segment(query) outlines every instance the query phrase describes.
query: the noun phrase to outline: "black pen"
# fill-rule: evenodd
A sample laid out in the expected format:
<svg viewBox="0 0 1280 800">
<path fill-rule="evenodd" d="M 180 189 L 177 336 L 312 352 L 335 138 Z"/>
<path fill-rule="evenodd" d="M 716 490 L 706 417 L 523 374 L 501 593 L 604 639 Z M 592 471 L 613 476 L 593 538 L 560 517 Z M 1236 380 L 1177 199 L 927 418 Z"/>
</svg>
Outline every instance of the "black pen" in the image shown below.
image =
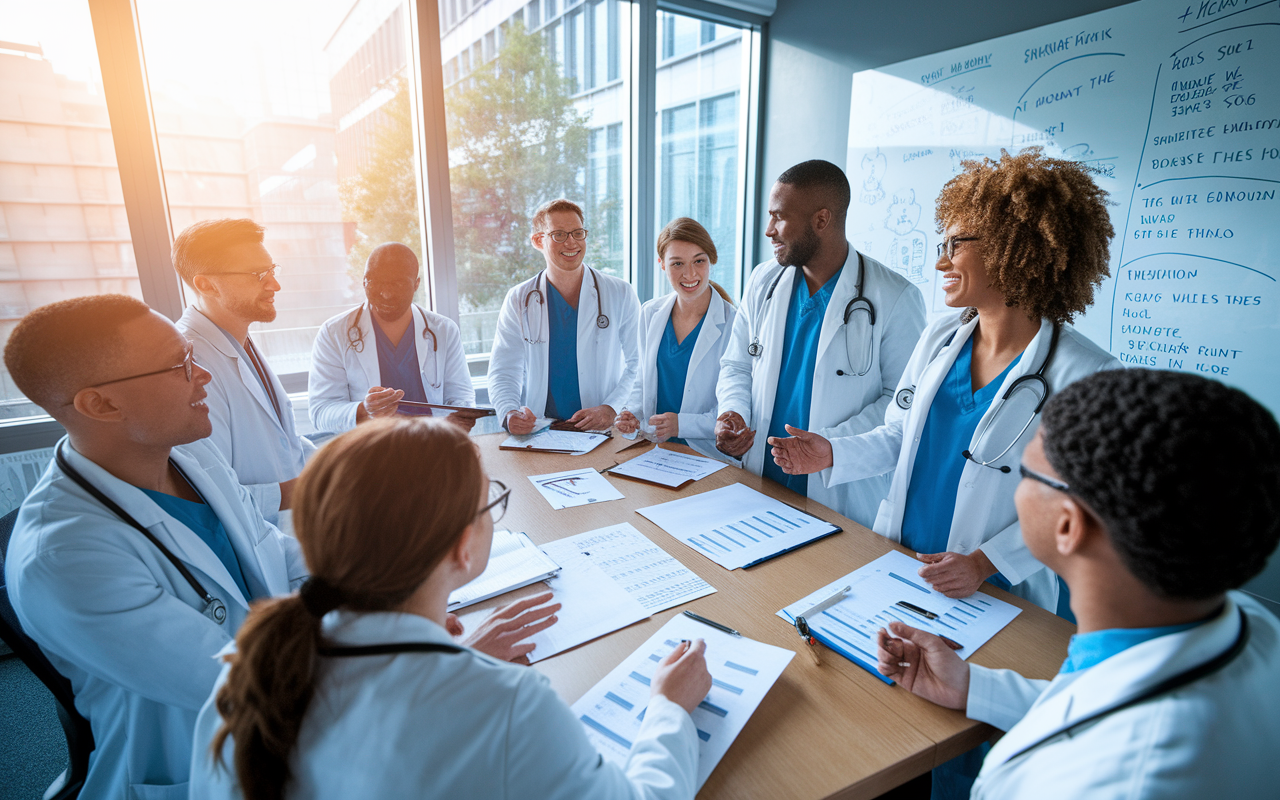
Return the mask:
<svg viewBox="0 0 1280 800">
<path fill-rule="evenodd" d="M 898 601 L 895 605 L 899 606 L 907 610 L 931 620 L 936 620 L 939 615 L 925 609 L 905 601 Z"/>
<path fill-rule="evenodd" d="M 729 627 L 706 618 L 685 609 L 684 615 L 694 620 L 736 637 L 742 637 L 739 632 Z"/>
</svg>

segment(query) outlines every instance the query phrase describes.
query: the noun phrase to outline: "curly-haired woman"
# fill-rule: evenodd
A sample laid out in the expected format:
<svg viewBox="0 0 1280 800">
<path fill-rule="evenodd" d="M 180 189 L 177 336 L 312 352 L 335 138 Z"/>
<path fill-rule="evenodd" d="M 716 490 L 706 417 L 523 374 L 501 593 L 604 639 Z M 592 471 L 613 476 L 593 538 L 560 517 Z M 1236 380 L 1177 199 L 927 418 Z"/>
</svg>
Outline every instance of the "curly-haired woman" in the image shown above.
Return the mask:
<svg viewBox="0 0 1280 800">
<path fill-rule="evenodd" d="M 881 504 L 873 529 L 919 554 L 920 577 L 950 597 L 967 597 L 988 580 L 1052 611 L 1057 610 L 1060 582 L 1025 548 L 1014 505 L 1019 458 L 1038 427 L 1040 407 L 1049 393 L 1098 370 L 1118 367 L 1116 359 L 1066 324 L 1092 304 L 1094 288 L 1108 275 L 1108 245 L 1114 233 L 1106 208 L 1107 193 L 1095 184 L 1086 166 L 1045 156 L 1039 148 L 963 164 L 965 170 L 946 184 L 938 199 L 936 219 L 944 238 L 937 251 L 946 305 L 957 310 L 931 323 L 918 343 L 881 427 L 861 435 L 828 440 L 809 432 L 792 430 L 793 437 L 770 439 L 775 460 L 788 474 L 821 473 L 828 486 L 896 470 L 888 497 Z"/>
</svg>

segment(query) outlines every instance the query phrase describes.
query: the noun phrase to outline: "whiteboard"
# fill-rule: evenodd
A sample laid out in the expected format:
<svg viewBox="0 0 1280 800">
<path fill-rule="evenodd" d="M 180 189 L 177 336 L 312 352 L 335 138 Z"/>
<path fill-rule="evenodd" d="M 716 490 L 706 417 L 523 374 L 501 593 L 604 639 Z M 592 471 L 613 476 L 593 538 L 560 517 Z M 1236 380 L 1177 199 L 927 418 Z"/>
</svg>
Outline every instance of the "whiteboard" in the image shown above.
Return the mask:
<svg viewBox="0 0 1280 800">
<path fill-rule="evenodd" d="M 1241 388 L 1280 416 L 1280 85 L 1280 2 L 1255 0 L 1144 0 L 1128 5 L 854 75 L 848 165 L 853 194 L 848 236 L 854 245 L 917 283 L 933 316 L 947 312 L 936 276 L 934 202 L 943 184 L 960 170 L 960 161 L 1040 144 L 1050 156 L 1084 162 L 1103 170 L 1097 182 L 1110 193 L 1110 211 L 1116 235 L 1111 247 L 1111 275 L 1075 327 L 1128 365 L 1199 372 Z"/>
</svg>

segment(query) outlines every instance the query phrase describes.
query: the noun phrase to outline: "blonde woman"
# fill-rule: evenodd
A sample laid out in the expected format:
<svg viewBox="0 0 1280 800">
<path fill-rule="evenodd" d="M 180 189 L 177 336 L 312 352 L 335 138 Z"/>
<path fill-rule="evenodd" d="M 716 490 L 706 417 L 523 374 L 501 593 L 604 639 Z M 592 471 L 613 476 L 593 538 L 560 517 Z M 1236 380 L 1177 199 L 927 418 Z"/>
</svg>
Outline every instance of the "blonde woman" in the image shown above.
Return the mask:
<svg viewBox="0 0 1280 800">
<path fill-rule="evenodd" d="M 725 290 L 709 279 L 712 266 L 718 261 L 715 245 L 706 229 L 694 219 L 680 217 L 667 224 L 657 238 L 658 262 L 674 291 L 643 304 L 640 317 L 640 375 L 628 407 L 619 414 L 614 427 L 626 434 L 642 428 L 658 438 L 690 446 L 708 456 L 724 460 L 725 456 L 716 449 L 714 431 L 717 413 L 716 389 L 720 360 L 729 341 L 736 310 Z"/>
<path fill-rule="evenodd" d="M 588 741 L 579 722 L 541 674 L 454 644 L 445 609 L 450 592 L 480 575 L 487 563 L 495 521 L 503 515 L 510 493 L 501 483 L 486 479 L 476 446 L 456 427 L 435 418 L 374 420 L 336 438 L 317 454 L 300 476 L 294 527 L 312 576 L 298 594 L 256 604 L 241 630 L 220 681 L 198 719 L 190 798 L 242 798 L 246 800 L 450 797 L 623 798 L 693 798 L 697 771 L 697 734 L 689 714 L 711 687 L 702 640 L 682 643 L 658 666 L 644 722 L 625 769 L 603 761 Z"/>
</svg>

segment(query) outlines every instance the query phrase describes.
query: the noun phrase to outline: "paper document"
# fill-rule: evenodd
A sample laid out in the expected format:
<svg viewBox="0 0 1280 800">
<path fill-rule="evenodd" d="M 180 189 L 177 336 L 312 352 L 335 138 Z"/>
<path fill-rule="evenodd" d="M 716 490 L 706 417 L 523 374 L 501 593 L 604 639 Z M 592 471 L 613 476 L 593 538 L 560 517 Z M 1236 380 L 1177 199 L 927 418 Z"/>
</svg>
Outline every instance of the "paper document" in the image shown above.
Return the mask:
<svg viewBox="0 0 1280 800">
<path fill-rule="evenodd" d="M 534 545 L 526 534 L 497 529 L 493 535 L 490 557 L 483 574 L 450 594 L 447 609 L 451 612 L 547 578 L 559 571 L 559 566 Z"/>
<path fill-rule="evenodd" d="M 728 569 L 751 566 L 828 535 L 840 532 L 841 528 L 740 484 L 732 485 L 637 511 L 671 535 Z"/>
<path fill-rule="evenodd" d="M 548 430 L 550 429 L 527 435 L 512 435 L 500 444 L 500 449 L 510 449 L 554 452 L 575 455 L 581 455 L 593 450 L 610 437 L 603 434 Z"/>
<path fill-rule="evenodd" d="M 782 609 L 777 615 L 794 624 L 794 615 L 803 612 L 833 592 L 847 585 L 852 588 L 840 602 L 806 621 L 818 640 L 864 667 L 886 683 L 891 682 L 877 671 L 877 633 L 895 620 L 953 640 L 964 646 L 957 653 L 965 660 L 1014 619 L 1022 609 L 981 592 L 964 599 L 954 599 L 932 589 L 917 573 L 922 563 L 901 552 L 893 551 Z M 910 607 L 935 615 L 933 620 Z"/>
<path fill-rule="evenodd" d="M 561 509 L 623 498 L 623 496 L 606 478 L 593 468 L 581 469 L 527 477 L 554 509 Z"/>
<path fill-rule="evenodd" d="M 714 459 L 656 448 L 650 451 L 608 470 L 611 474 L 628 477 L 673 488 L 677 488 L 706 477 L 729 465 Z"/>
<path fill-rule="evenodd" d="M 678 614 L 572 706 L 588 737 L 606 760 L 624 766 L 632 744 L 637 739 L 649 699 L 651 681 L 660 661 L 683 639 L 703 638 L 706 642 L 706 662 L 714 683 L 708 695 L 691 715 L 697 731 L 699 750 L 697 785 L 700 789 L 794 655 L 794 651 L 743 638 L 736 638 Z"/>
<path fill-rule="evenodd" d="M 713 593 L 715 589 L 627 522 L 559 540 L 548 547 L 573 549 L 596 565 L 640 603 L 649 613 L 655 613 Z"/>
<path fill-rule="evenodd" d="M 649 612 L 588 557 L 581 554 L 572 543 L 565 545 L 563 540 L 542 546 L 543 552 L 562 567 L 561 572 L 546 582 L 555 595 L 550 602 L 564 605 L 557 613 L 558 622 L 529 639 L 537 647 L 528 657 L 531 662 L 536 662 L 650 616 Z"/>
</svg>

